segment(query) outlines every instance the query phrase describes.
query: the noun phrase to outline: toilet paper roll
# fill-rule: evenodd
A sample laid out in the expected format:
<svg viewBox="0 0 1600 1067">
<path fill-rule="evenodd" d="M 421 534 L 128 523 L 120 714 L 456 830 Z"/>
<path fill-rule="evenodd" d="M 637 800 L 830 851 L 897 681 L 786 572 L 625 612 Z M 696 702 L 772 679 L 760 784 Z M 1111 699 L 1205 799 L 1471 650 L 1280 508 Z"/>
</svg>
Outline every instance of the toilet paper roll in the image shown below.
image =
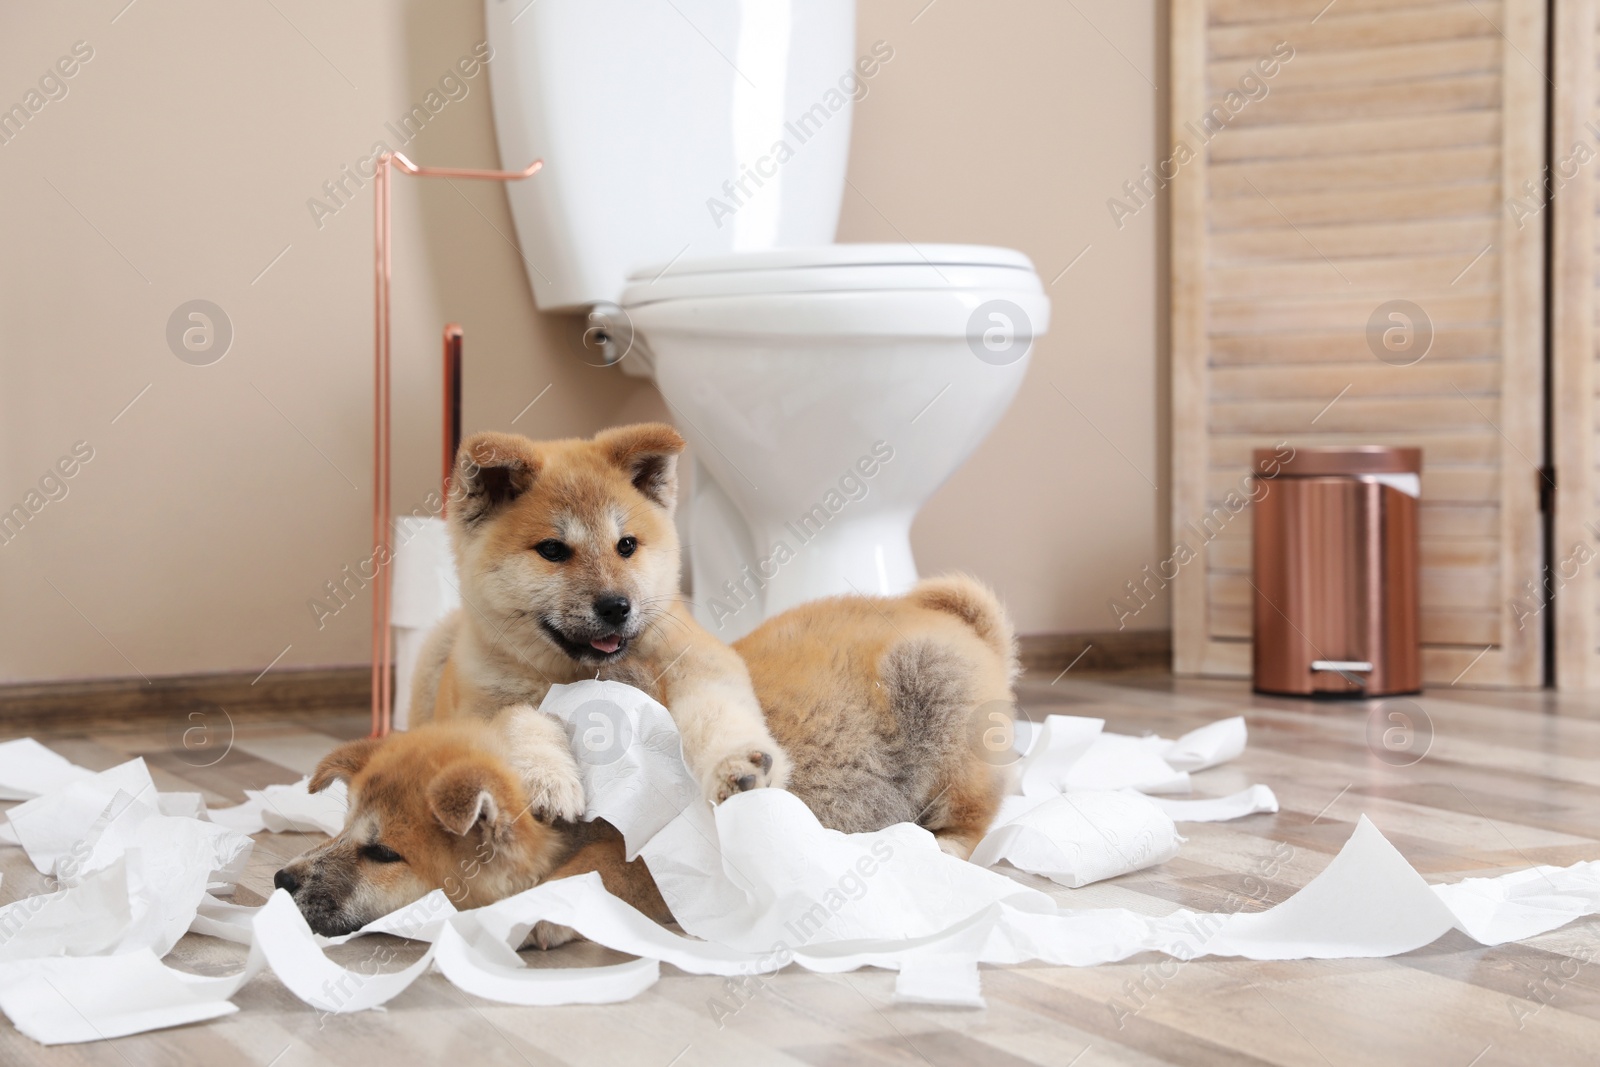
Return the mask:
<svg viewBox="0 0 1600 1067">
<path fill-rule="evenodd" d="M 447 525 L 442 519 L 405 517 L 395 524 L 395 546 L 390 618 L 393 629 L 395 678 L 392 724 L 395 729 L 406 729 L 409 725 L 412 675 L 422 646 L 434 624 L 461 605 Z"/>
<path fill-rule="evenodd" d="M 443 519 L 406 517 L 396 522 L 394 533 L 393 583 L 391 601 L 391 622 L 394 626 L 426 631 L 445 615 L 459 607 L 460 597 L 447 526 Z"/>
<path fill-rule="evenodd" d="M 394 650 L 395 690 L 391 718 L 392 728 L 396 730 L 408 730 L 412 700 L 411 684 L 422 647 L 430 630 L 396 626 L 392 631 Z"/>
</svg>

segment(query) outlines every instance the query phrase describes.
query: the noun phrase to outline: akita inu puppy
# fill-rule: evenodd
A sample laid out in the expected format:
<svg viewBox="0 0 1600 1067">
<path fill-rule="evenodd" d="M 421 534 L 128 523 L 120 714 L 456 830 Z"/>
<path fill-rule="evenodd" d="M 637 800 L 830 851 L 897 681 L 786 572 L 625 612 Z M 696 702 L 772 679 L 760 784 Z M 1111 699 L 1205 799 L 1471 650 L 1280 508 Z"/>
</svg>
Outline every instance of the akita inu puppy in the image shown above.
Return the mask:
<svg viewBox="0 0 1600 1067">
<path fill-rule="evenodd" d="M 534 818 L 525 787 L 502 757 L 506 738 L 502 729 L 477 720 L 429 724 L 381 739 L 366 738 L 343 745 L 322 760 L 308 785 L 314 793 L 341 779 L 349 782 L 351 805 L 341 834 L 295 859 L 275 875 L 274 885 L 290 892 L 311 929 L 327 937 L 350 932 L 437 889 L 443 889 L 457 908 L 479 907 L 534 886 L 544 879 L 597 870 L 610 890 L 659 922 L 671 917 L 642 861 L 626 862 L 620 834 L 604 821 L 552 824 Z M 529 939 L 544 948 L 571 939 L 567 928 L 541 923 Z"/>
<path fill-rule="evenodd" d="M 641 688 L 669 709 L 680 729 L 686 761 L 713 803 L 741 790 L 785 783 L 790 762 L 764 722 L 747 670 L 738 655 L 699 626 L 680 594 L 680 547 L 673 519 L 677 492 L 676 463 L 685 441 L 666 424 L 642 424 L 605 431 L 594 438 L 539 442 L 503 433 L 479 433 L 463 442 L 453 474 L 449 519 L 464 607 L 438 624 L 424 646 L 412 685 L 418 721 L 493 718 L 539 705 L 551 685 L 600 676 Z M 578 768 L 560 724 L 548 716 L 511 714 L 507 754 L 539 815 L 576 820 L 585 808 Z"/>
<path fill-rule="evenodd" d="M 998 810 L 1010 761 L 1011 686 L 1018 669 L 1011 626 L 995 596 L 972 579 L 956 576 L 924 581 L 903 598 L 841 597 L 805 604 L 766 623 L 734 646 L 745 659 L 772 731 L 794 758 L 788 784 L 825 826 L 847 832 L 873 831 L 904 820 L 924 826 L 955 856 L 968 857 Z M 488 724 L 473 719 L 437 724 L 380 740 L 362 739 L 338 747 L 320 763 L 309 786 L 317 792 L 338 779 L 349 782 L 350 808 L 343 832 L 279 870 L 274 884 L 289 891 L 314 930 L 325 935 L 347 933 L 438 888 L 461 908 L 481 906 L 553 878 L 598 870 L 607 889 L 660 922 L 671 916 L 642 861 L 625 862 L 621 836 L 605 822 L 543 821 L 531 816 L 532 796 L 506 762 L 507 739 L 528 736 L 527 718 L 549 718 L 524 705 Z M 543 948 L 571 938 L 565 927 L 541 923 L 529 937 Z"/>
</svg>

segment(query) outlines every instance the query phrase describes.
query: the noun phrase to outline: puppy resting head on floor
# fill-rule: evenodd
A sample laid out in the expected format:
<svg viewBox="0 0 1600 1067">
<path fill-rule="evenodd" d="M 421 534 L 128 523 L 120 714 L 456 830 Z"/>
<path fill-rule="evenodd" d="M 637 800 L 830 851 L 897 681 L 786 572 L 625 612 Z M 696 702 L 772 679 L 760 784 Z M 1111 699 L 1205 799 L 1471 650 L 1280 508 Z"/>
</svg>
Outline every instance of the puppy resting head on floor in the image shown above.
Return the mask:
<svg viewBox="0 0 1600 1067">
<path fill-rule="evenodd" d="M 560 831 L 532 817 L 523 788 L 495 753 L 498 734 L 489 726 L 474 721 L 432 725 L 383 739 L 363 739 L 343 744 L 322 760 L 309 783 L 315 793 L 342 779 L 348 783 L 350 807 L 343 832 L 277 871 L 275 885 L 290 892 L 312 930 L 327 937 L 348 933 L 437 889 L 444 889 L 458 909 L 482 906 L 537 884 L 556 864 L 565 847 Z"/>
</svg>

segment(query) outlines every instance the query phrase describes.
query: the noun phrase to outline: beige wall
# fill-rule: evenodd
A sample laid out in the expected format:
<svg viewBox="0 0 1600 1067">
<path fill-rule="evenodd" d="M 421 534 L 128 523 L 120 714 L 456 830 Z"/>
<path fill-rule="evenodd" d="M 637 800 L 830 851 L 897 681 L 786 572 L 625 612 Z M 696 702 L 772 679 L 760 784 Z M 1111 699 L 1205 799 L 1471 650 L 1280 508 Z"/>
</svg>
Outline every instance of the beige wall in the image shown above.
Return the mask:
<svg viewBox="0 0 1600 1067">
<path fill-rule="evenodd" d="M 0 509 L 20 503 L 79 441 L 94 453 L 0 552 L 0 681 L 261 669 L 282 653 L 279 669 L 364 661 L 368 604 L 359 602 L 318 629 L 306 601 L 370 551 L 370 192 L 318 221 L 306 205 L 484 37 L 477 2 L 231 4 L 99 1 L 7 6 L 0 15 L 0 107 L 20 102 L 79 40 L 94 52 L 0 152 Z M 1158 553 L 1165 479 L 1159 364 L 1158 220 L 1152 207 L 1116 230 L 1104 202 L 1155 153 L 1163 49 L 1151 3 L 940 0 L 914 21 L 925 0 L 862 0 L 860 41 L 889 40 L 897 52 L 859 108 L 841 240 L 983 241 L 1027 250 L 1048 282 L 1088 244 L 1086 255 L 1051 287 L 1055 325 L 1039 347 L 1023 393 L 987 444 L 921 514 L 914 536 L 923 570 L 964 567 L 996 583 L 1028 632 L 1107 629 L 1107 598 Z M 396 507 L 420 501 L 436 476 L 438 329 L 452 318 L 468 326 L 467 425 L 555 436 L 665 413 L 649 384 L 583 364 L 568 351 L 569 322 L 535 312 L 498 187 L 399 180 L 395 198 Z M 486 74 L 480 74 L 405 149 L 421 161 L 496 165 Z M 228 355 L 207 367 L 180 362 L 164 338 L 172 310 L 199 297 L 223 307 L 235 331 Z M 1141 629 L 1166 625 L 1164 603 L 1134 620 Z M 550 390 L 513 428 L 511 419 L 547 385 Z"/>
</svg>

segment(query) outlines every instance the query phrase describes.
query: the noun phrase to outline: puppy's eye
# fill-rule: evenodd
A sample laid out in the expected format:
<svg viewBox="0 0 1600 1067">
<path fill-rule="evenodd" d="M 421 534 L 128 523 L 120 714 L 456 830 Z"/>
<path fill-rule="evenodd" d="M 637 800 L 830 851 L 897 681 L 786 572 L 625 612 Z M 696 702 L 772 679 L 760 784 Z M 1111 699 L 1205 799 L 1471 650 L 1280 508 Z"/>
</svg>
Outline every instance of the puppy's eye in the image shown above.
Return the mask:
<svg viewBox="0 0 1600 1067">
<path fill-rule="evenodd" d="M 572 556 L 572 549 L 566 544 L 560 541 L 552 539 L 548 539 L 533 545 L 535 551 L 548 561 L 555 562 L 564 562 Z"/>
<path fill-rule="evenodd" d="M 384 864 L 400 862 L 404 862 L 404 858 L 398 853 L 384 845 L 377 843 L 372 843 L 361 848 L 360 854 L 363 858 L 372 862 Z"/>
<path fill-rule="evenodd" d="M 620 556 L 626 558 L 632 556 L 636 550 L 638 543 L 636 538 L 630 535 L 622 538 L 616 545 L 616 550 Z"/>
</svg>

